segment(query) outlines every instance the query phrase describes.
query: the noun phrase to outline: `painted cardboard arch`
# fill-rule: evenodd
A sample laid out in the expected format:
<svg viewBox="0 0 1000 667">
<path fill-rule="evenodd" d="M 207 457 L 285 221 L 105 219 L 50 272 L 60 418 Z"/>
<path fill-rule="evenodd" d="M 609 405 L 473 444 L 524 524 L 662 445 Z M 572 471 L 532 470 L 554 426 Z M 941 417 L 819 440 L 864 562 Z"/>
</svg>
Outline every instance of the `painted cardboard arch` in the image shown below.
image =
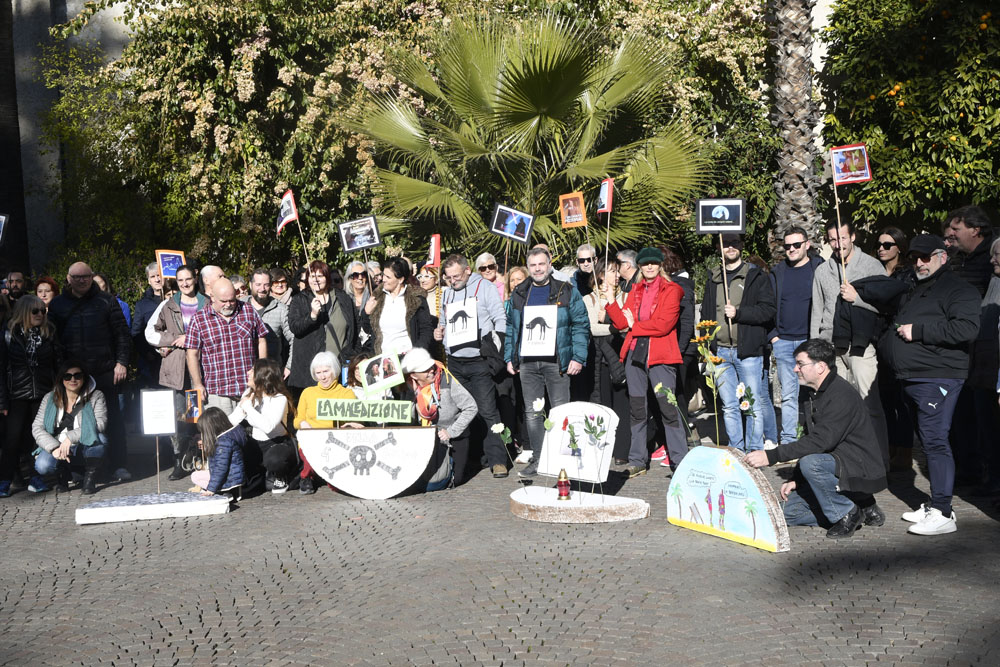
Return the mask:
<svg viewBox="0 0 1000 667">
<path fill-rule="evenodd" d="M 779 502 L 770 483 L 761 471 L 746 464 L 743 452 L 730 447 L 698 446 L 689 451 L 674 473 L 666 496 L 668 520 L 671 524 L 772 552 L 788 551 L 790 547 L 788 532 Z"/>
</svg>

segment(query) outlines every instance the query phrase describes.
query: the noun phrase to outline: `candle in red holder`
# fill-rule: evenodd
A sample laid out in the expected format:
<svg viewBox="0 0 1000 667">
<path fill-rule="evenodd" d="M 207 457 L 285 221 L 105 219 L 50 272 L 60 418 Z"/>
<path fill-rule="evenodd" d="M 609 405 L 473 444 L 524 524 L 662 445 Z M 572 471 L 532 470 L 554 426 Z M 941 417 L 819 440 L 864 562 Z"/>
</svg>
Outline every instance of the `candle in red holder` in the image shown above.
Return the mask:
<svg viewBox="0 0 1000 667">
<path fill-rule="evenodd" d="M 570 482 L 565 469 L 561 469 L 558 478 L 557 484 L 558 496 L 558 500 L 570 500 Z"/>
</svg>

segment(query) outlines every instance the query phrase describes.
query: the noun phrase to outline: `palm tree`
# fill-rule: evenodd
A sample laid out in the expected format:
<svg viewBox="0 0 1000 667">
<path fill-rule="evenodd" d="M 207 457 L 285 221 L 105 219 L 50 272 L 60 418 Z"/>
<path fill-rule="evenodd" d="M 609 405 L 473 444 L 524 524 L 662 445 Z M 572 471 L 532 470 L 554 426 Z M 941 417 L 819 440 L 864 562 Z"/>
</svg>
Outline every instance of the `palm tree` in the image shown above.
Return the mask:
<svg viewBox="0 0 1000 667">
<path fill-rule="evenodd" d="M 454 19 L 426 63 L 415 55 L 402 56 L 393 73 L 408 87 L 406 95 L 378 96 L 351 128 L 372 138 L 383 167 L 376 171 L 375 195 L 381 219 L 430 232 L 430 227 L 458 242 L 477 247 L 499 247 L 498 236 L 491 243 L 483 221 L 496 202 L 536 215 L 533 237 L 557 244 L 569 234 L 573 242 L 583 237 L 580 230 L 561 231 L 558 220 L 558 195 L 582 189 L 591 212 L 601 178 L 617 178 L 610 241 L 634 243 L 655 219 L 669 219 L 709 177 L 697 134 L 680 123 L 658 124 L 671 65 L 665 53 L 647 41 L 631 37 L 611 45 L 592 27 L 550 14 L 524 21 Z"/>
<path fill-rule="evenodd" d="M 681 504 L 683 496 L 683 489 L 681 483 L 675 483 L 672 481 L 669 491 L 669 497 L 676 500 L 678 507 L 678 518 L 682 518 L 682 506 Z"/>
<path fill-rule="evenodd" d="M 745 500 L 745 511 L 752 520 L 753 532 L 753 540 L 756 541 L 756 517 L 758 509 L 756 501 L 752 499 Z"/>
<path fill-rule="evenodd" d="M 815 0 L 771 0 L 773 46 L 775 50 L 774 65 L 775 76 L 772 121 L 779 130 L 783 145 L 777 156 L 778 172 L 775 186 L 778 201 L 774 212 L 776 241 L 779 245 L 787 227 L 797 225 L 804 228 L 811 239 L 816 240 L 822 236 L 822 219 L 817 210 L 817 197 L 820 181 L 815 169 L 818 153 L 815 145 L 819 120 L 819 111 L 812 97 L 813 79 L 811 17 Z"/>
</svg>

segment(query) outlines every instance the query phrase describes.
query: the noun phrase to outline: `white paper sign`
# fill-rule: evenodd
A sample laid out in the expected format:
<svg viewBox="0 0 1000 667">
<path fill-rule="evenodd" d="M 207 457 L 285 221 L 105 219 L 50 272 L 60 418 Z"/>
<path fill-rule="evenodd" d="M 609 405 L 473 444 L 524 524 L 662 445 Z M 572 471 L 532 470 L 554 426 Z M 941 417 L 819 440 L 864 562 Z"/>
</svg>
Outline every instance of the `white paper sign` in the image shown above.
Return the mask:
<svg viewBox="0 0 1000 667">
<path fill-rule="evenodd" d="M 144 435 L 172 435 L 176 433 L 176 421 L 174 397 L 174 391 L 169 389 L 162 390 L 141 390 L 141 405 L 142 427 Z"/>
<path fill-rule="evenodd" d="M 545 433 L 538 469 L 539 474 L 557 476 L 563 468 L 571 479 L 595 483 L 607 481 L 619 419 L 613 410 L 601 405 L 587 402 L 572 402 L 553 408 L 547 415 L 553 427 Z M 623 437 L 629 437 L 628 429 L 623 429 Z"/>
<path fill-rule="evenodd" d="M 558 305 L 545 305 L 541 306 L 524 306 L 523 313 L 520 352 L 520 357 L 553 357 L 556 352 L 556 331 L 558 312 Z"/>
<path fill-rule="evenodd" d="M 445 329 L 445 341 L 448 348 L 453 351 L 458 347 L 473 342 L 478 342 L 478 299 L 474 297 L 448 303 L 444 305 L 445 321 L 443 325 Z"/>
</svg>

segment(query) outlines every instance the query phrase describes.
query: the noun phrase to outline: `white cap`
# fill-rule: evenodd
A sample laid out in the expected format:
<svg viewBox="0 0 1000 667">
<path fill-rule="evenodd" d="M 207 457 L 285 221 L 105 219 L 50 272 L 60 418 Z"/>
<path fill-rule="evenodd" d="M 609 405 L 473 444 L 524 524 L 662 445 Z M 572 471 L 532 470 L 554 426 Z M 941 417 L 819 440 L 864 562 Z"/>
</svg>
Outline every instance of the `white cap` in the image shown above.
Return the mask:
<svg viewBox="0 0 1000 667">
<path fill-rule="evenodd" d="M 406 353 L 401 363 L 402 369 L 404 373 L 422 372 L 428 370 L 434 366 L 435 362 L 428 351 L 422 348 L 414 348 Z"/>
</svg>

